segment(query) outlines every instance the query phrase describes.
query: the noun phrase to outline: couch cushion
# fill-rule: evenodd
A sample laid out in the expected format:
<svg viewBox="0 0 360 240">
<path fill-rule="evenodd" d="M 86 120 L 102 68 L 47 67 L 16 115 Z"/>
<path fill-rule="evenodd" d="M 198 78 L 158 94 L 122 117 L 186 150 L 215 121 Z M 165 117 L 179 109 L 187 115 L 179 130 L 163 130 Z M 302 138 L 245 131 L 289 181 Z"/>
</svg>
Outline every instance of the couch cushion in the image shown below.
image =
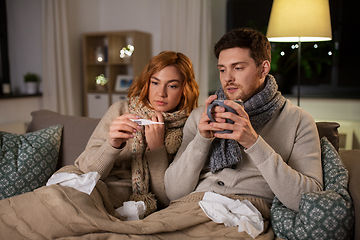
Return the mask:
<svg viewBox="0 0 360 240">
<path fill-rule="evenodd" d="M 68 165 L 72 165 L 76 159 L 83 151 L 91 135 L 99 121 L 99 119 L 95 119 L 86 117 L 63 115 L 52 111 L 46 110 L 39 110 L 31 113 L 32 117 L 32 120 L 27 128 L 27 132 L 35 131 L 53 125 L 59 124 L 63 125 L 63 132 L 59 159 L 57 169 L 63 166 Z"/>
<path fill-rule="evenodd" d="M 0 199 L 2 199 L 28 192 L 45 185 L 48 179 L 55 171 L 59 154 L 62 130 L 62 125 L 57 125 L 37 131 L 20 135 L 12 133 L 0 132 Z"/>
<path fill-rule="evenodd" d="M 350 150 L 340 150 L 339 154 L 342 160 L 349 172 L 349 191 L 352 198 L 354 204 L 355 216 L 355 225 L 354 229 L 355 231 L 354 235 L 354 239 L 360 239 L 360 183 L 360 150 L 358 149 L 354 149 Z"/>
<path fill-rule="evenodd" d="M 324 180 L 324 191 L 321 191 L 302 194 L 298 213 L 286 208 L 275 196 L 271 210 L 271 219 L 274 231 L 277 237 L 288 239 L 352 239 L 354 220 L 354 212 L 352 200 L 348 190 L 348 172 L 341 160 L 339 154 L 327 139 L 324 136 L 321 140 L 322 161 Z"/>
</svg>

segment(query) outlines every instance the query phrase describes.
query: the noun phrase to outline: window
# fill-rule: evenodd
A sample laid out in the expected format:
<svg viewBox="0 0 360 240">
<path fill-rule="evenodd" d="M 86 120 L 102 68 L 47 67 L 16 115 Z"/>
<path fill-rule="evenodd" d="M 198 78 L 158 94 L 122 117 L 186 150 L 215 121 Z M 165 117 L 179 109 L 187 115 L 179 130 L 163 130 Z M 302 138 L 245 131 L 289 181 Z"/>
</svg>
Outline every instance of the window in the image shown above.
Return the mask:
<svg viewBox="0 0 360 240">
<path fill-rule="evenodd" d="M 360 31 L 358 31 L 358 23 L 356 9 L 345 1 L 337 0 L 329 0 L 333 40 L 325 42 L 301 43 L 301 97 L 326 97 L 349 98 L 360 98 L 360 81 L 356 71 L 357 67 L 356 56 L 360 56 L 360 48 L 356 46 L 360 38 Z M 266 34 L 267 26 L 270 15 L 272 5 L 272 1 L 266 0 L 228 0 L 227 7 L 227 30 L 243 27 L 249 27 L 254 28 Z M 279 90 L 285 95 L 296 95 L 297 81 L 297 53 L 297 43 L 272 43 L 272 67 L 270 73 L 275 76 L 279 86 Z"/>
</svg>

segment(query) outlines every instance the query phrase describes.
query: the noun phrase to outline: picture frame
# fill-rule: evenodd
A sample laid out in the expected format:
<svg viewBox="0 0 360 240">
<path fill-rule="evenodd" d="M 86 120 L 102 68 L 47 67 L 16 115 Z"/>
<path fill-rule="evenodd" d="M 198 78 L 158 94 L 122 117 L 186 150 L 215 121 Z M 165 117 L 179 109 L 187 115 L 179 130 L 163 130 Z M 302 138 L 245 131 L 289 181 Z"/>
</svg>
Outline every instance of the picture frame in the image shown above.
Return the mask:
<svg viewBox="0 0 360 240">
<path fill-rule="evenodd" d="M 133 80 L 133 77 L 128 75 L 118 75 L 116 76 L 115 87 L 114 91 L 126 91 L 130 86 Z"/>
</svg>

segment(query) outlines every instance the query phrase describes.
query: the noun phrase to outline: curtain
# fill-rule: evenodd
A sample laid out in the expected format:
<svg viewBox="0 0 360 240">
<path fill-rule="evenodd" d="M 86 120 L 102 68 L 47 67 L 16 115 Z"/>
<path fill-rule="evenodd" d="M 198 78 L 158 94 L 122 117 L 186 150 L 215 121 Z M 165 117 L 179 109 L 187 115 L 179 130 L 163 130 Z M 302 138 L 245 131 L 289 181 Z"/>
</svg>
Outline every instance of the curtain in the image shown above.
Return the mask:
<svg viewBox="0 0 360 240">
<path fill-rule="evenodd" d="M 43 103 L 44 108 L 63 114 L 74 115 L 81 115 L 81 96 L 77 93 L 81 83 L 81 79 L 74 79 L 71 68 L 72 66 L 71 61 L 68 31 L 67 10 L 67 0 L 42 0 L 42 16 L 43 58 Z"/>
<path fill-rule="evenodd" d="M 161 33 L 161 49 L 181 52 L 189 57 L 193 63 L 196 80 L 200 88 L 199 105 L 204 104 L 205 99 L 208 97 L 208 81 L 209 75 L 208 66 L 211 50 L 211 1 L 207 0 L 162 0 L 161 9 L 161 22 L 162 26 Z"/>
</svg>

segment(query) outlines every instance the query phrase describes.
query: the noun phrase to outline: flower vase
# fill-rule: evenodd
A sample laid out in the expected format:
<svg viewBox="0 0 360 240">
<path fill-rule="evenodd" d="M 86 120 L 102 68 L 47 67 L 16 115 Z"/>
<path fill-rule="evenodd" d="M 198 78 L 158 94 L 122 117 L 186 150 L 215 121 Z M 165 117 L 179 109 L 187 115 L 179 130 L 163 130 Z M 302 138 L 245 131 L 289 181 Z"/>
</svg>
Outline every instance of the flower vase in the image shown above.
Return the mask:
<svg viewBox="0 0 360 240">
<path fill-rule="evenodd" d="M 105 92 L 107 90 L 107 86 L 106 85 L 96 84 L 96 90 L 98 91 Z"/>
<path fill-rule="evenodd" d="M 37 89 L 38 85 L 37 82 L 27 82 L 25 83 L 26 89 L 26 93 L 29 94 L 35 94 L 37 93 Z"/>
</svg>

